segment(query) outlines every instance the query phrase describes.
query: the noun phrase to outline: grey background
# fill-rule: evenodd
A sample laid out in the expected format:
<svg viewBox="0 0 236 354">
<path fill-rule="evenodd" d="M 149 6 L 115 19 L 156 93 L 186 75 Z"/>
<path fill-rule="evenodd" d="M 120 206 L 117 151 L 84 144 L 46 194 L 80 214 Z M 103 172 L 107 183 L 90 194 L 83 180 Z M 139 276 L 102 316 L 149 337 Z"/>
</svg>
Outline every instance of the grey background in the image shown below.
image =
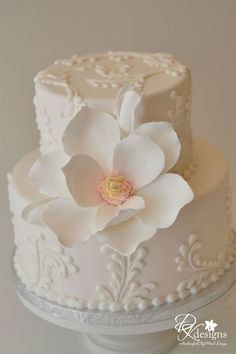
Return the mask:
<svg viewBox="0 0 236 354">
<path fill-rule="evenodd" d="M 192 67 L 193 79 L 193 112 L 192 119 L 194 133 L 206 138 L 217 145 L 224 151 L 231 169 L 231 185 L 236 196 L 236 165 L 235 161 L 236 103 L 235 87 L 236 77 L 236 1 L 231 0 L 68 0 L 0 0 L 0 190 L 0 226 L 1 230 L 0 247 L 0 277 L 1 283 L 0 306 L 0 354 L 65 354 L 76 353 L 75 347 L 78 340 L 78 335 L 43 322 L 32 315 L 21 306 L 16 298 L 11 277 L 9 256 L 13 246 L 6 191 L 6 174 L 23 155 L 37 147 L 39 135 L 36 129 L 33 102 L 33 76 L 58 58 L 70 56 L 75 53 L 82 54 L 104 50 L 136 50 L 156 52 L 169 52 Z M 232 299 L 226 306 L 214 315 L 224 328 L 236 334 L 233 316 L 233 309 L 236 299 Z M 226 354 L 233 353 L 235 342 L 232 335 L 227 348 L 222 351 Z M 178 353 L 185 352 L 179 347 Z M 221 353 L 222 349 L 214 351 Z M 84 354 L 82 346 L 80 352 Z M 234 215 L 236 210 L 235 200 Z"/>
</svg>

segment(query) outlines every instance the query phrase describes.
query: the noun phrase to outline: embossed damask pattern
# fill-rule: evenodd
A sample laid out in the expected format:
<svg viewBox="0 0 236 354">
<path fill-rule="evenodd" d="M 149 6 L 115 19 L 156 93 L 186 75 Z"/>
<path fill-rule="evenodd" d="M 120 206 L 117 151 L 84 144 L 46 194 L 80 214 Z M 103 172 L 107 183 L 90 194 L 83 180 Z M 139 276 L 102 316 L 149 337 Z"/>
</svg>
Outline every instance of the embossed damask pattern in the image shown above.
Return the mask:
<svg viewBox="0 0 236 354">
<path fill-rule="evenodd" d="M 46 72 L 40 72 L 35 79 L 35 81 L 39 80 L 43 83 L 49 84 L 50 85 L 62 87 L 65 91 L 67 100 L 66 111 L 61 111 L 57 112 L 57 116 L 53 116 L 55 121 L 58 115 L 58 118 L 67 122 L 73 118 L 78 111 L 81 106 L 82 101 L 77 91 L 68 81 L 66 75 L 57 76 L 53 74 Z M 44 139 L 40 141 L 40 148 L 42 153 L 48 152 L 48 150 L 52 151 L 57 148 L 60 143 L 58 137 L 54 134 L 52 126 L 52 118 L 48 113 L 46 105 L 42 102 L 36 94 L 33 102 L 34 102 L 36 114 L 36 123 L 41 133 L 41 140 L 43 136 Z M 46 143 L 47 148 L 45 149 L 43 148 Z"/>
<path fill-rule="evenodd" d="M 38 290 L 42 289 L 48 291 L 52 289 L 54 281 L 53 280 L 55 274 L 63 278 L 67 278 L 71 274 L 78 272 L 79 270 L 78 266 L 76 266 L 72 258 L 66 255 L 62 246 L 54 247 L 40 247 L 41 243 L 45 242 L 44 236 L 40 233 L 34 233 L 33 237 L 25 234 L 21 235 L 24 242 L 24 251 L 26 251 L 27 255 L 30 259 L 31 269 L 25 269 L 22 265 L 22 257 L 25 257 L 21 253 L 20 245 L 19 244 L 14 257 L 14 265 L 22 281 L 28 285 L 29 289 Z"/>
<path fill-rule="evenodd" d="M 183 281 L 178 285 L 177 290 L 183 297 L 188 295 L 190 293 L 197 293 L 202 289 L 207 287 L 212 283 L 217 281 L 231 266 L 235 258 L 236 252 L 235 236 L 231 228 L 231 190 L 228 185 L 226 192 L 225 207 L 229 235 L 227 247 L 223 250 L 220 250 L 214 258 L 206 258 L 202 256 L 200 252 L 203 246 L 202 242 L 197 234 L 193 233 L 190 235 L 188 241 L 182 244 L 179 249 L 179 254 L 176 258 L 177 267 L 178 271 L 190 271 L 195 273 Z"/>
<path fill-rule="evenodd" d="M 41 132 L 41 134 L 43 134 L 45 141 L 49 146 L 53 146 L 59 144 L 59 143 L 58 139 L 54 136 L 51 124 L 51 120 L 47 112 L 47 110 L 44 104 L 40 104 L 38 99 L 35 95 L 34 99 L 34 103 L 36 112 L 36 121 L 38 128 Z M 42 145 L 41 148 L 43 148 Z M 44 152 L 43 150 L 42 153 Z"/>
<path fill-rule="evenodd" d="M 203 245 L 198 236 L 194 233 L 190 235 L 190 236 L 187 242 L 183 243 L 180 247 L 179 251 L 180 255 L 176 258 L 176 262 L 178 265 L 178 271 L 190 271 L 195 273 L 180 283 L 177 288 L 178 292 L 181 293 L 189 292 L 193 294 L 199 292 L 202 288 L 206 288 L 210 284 L 217 281 L 224 273 L 228 269 L 230 268 L 235 256 L 235 241 L 231 232 L 229 239 L 229 243 L 225 251 L 219 251 L 215 258 L 206 258 L 201 255 L 200 251 Z"/>
</svg>

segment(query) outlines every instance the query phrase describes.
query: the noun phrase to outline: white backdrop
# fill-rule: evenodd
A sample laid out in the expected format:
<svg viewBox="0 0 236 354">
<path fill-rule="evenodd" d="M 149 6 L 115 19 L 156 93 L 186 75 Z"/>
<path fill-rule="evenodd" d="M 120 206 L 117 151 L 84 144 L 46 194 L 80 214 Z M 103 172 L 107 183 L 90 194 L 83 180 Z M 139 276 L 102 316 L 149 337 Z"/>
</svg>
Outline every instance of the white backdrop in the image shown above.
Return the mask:
<svg viewBox="0 0 236 354">
<path fill-rule="evenodd" d="M 230 0 L 13 0 L 0 0 L 0 158 L 1 163 L 0 174 L 1 207 L 0 220 L 1 230 L 0 253 L 1 290 L 0 313 L 0 354 L 54 354 L 72 354 L 76 336 L 66 331 L 58 329 L 35 318 L 22 307 L 16 300 L 10 277 L 10 266 L 9 255 L 13 245 L 7 201 L 5 175 L 22 156 L 37 146 L 38 140 L 32 99 L 33 95 L 33 78 L 36 73 L 50 64 L 57 58 L 70 56 L 75 53 L 82 54 L 104 50 L 136 50 L 156 52 L 170 52 L 182 61 L 192 67 L 193 79 L 193 114 L 192 119 L 194 133 L 201 136 L 218 145 L 224 152 L 229 162 L 231 170 L 231 183 L 236 196 L 236 165 L 235 158 L 236 144 L 235 140 L 236 126 L 236 96 L 235 92 L 236 74 L 236 0 Z"/>
</svg>

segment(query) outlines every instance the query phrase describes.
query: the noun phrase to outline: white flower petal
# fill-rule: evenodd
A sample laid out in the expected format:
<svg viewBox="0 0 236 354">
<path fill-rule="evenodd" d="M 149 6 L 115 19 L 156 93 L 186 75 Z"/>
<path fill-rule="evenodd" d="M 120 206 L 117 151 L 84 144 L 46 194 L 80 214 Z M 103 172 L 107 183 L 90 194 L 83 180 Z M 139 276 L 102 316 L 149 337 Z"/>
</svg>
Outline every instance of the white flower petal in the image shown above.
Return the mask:
<svg viewBox="0 0 236 354">
<path fill-rule="evenodd" d="M 50 197 L 54 197 L 65 196 L 69 194 L 66 183 L 64 173 L 63 175 L 62 169 L 67 163 L 70 157 L 65 154 L 63 150 L 57 150 L 50 153 L 41 156 L 33 165 L 29 172 L 29 177 L 34 187 L 41 193 L 45 195 Z"/>
<path fill-rule="evenodd" d="M 139 134 L 147 136 L 151 138 L 156 143 L 160 146 L 164 153 L 165 157 L 165 167 L 163 173 L 169 170 L 175 165 L 179 158 L 181 147 L 178 137 L 171 123 L 167 122 L 150 122 L 140 125 L 136 130 L 135 128 L 134 134 Z"/>
<path fill-rule="evenodd" d="M 97 239 L 123 255 L 128 256 L 132 254 L 136 250 L 137 246 L 146 240 L 150 239 L 156 232 L 156 226 L 146 225 L 137 217 L 133 217 L 127 221 L 104 229 L 103 231 L 97 233 Z"/>
<path fill-rule="evenodd" d="M 45 199 L 43 200 L 38 202 L 32 203 L 25 207 L 22 213 L 22 218 L 26 221 L 30 223 L 35 225 L 42 226 L 44 225 L 44 223 L 42 219 L 42 213 L 47 206 L 53 201 L 56 199 Z"/>
<path fill-rule="evenodd" d="M 101 204 L 101 200 L 99 197 L 97 190 L 98 185 L 104 175 L 104 173 L 99 164 L 92 158 L 88 156 L 84 155 L 77 155 L 72 157 L 68 164 L 62 169 L 66 177 L 66 181 L 69 189 L 73 197 L 78 204 L 83 207 L 92 207 Z"/>
<path fill-rule="evenodd" d="M 164 154 L 159 146 L 156 144 L 149 138 L 139 135 L 132 135 L 123 139 L 116 147 L 114 153 L 114 163 L 113 168 L 114 172 L 124 176 L 132 185 L 135 190 L 136 190 L 153 181 L 162 171 L 164 167 Z"/>
<path fill-rule="evenodd" d="M 144 198 L 146 206 L 144 210 L 139 213 L 139 217 L 144 221 L 142 222 L 149 224 L 156 225 L 157 228 L 166 228 L 172 225 L 176 219 L 177 216 L 182 207 L 187 204 L 190 203 L 193 198 L 193 193 L 190 187 L 184 179 L 180 176 L 176 174 L 167 173 L 169 174 L 162 175 L 156 180 L 152 183 L 139 190 L 138 193 L 140 195 Z"/>
<path fill-rule="evenodd" d="M 143 96 L 135 90 L 134 86 L 129 85 L 123 87 L 119 92 L 117 98 L 115 106 L 115 115 L 117 116 L 117 120 L 119 125 L 126 134 L 130 133 L 135 127 L 139 125 L 144 115 L 144 107 Z"/>
<path fill-rule="evenodd" d="M 62 198 L 53 202 L 44 210 L 42 214 L 42 218 L 46 225 L 57 235 L 60 242 L 63 246 L 70 247 L 74 247 L 79 245 L 89 240 L 92 235 L 96 233 L 95 225 L 94 223 L 97 211 L 97 208 L 82 208 L 78 206 L 72 198 Z"/>
<path fill-rule="evenodd" d="M 90 107 L 84 106 L 68 125 L 65 131 L 62 139 L 65 151 L 71 156 L 79 154 L 85 154 L 90 156 L 96 160 L 107 172 L 111 172 L 113 153 L 113 151 L 116 145 L 120 140 L 120 130 L 118 124 L 112 115 L 107 113 Z"/>
<path fill-rule="evenodd" d="M 103 230 L 104 228 L 109 226 L 118 224 L 125 221 L 129 219 L 135 215 L 146 206 L 145 205 L 143 198 L 138 196 L 132 196 L 126 201 L 122 204 L 118 206 L 106 205 L 101 206 L 98 210 L 97 217 L 97 221 L 96 223 L 98 230 Z"/>
</svg>

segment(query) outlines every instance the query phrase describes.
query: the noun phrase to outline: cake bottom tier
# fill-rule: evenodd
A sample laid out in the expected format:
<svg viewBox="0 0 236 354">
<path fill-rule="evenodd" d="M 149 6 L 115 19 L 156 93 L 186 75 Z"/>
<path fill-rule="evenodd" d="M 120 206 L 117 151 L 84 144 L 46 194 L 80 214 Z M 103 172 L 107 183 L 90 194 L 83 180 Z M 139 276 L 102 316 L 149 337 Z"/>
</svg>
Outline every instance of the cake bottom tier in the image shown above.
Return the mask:
<svg viewBox="0 0 236 354">
<path fill-rule="evenodd" d="M 232 264 L 235 256 L 235 243 L 231 227 L 231 213 L 227 166 L 222 153 L 203 140 L 195 139 L 194 144 L 194 151 L 197 161 L 197 165 L 190 177 L 189 182 L 194 192 L 194 200 L 188 205 L 182 209 L 175 223 L 168 229 L 158 231 L 154 237 L 140 245 L 130 257 L 123 256 L 97 241 L 96 237 L 92 237 L 87 243 L 75 248 L 66 248 L 60 245 L 56 236 L 49 228 L 45 227 L 32 225 L 22 219 L 22 212 L 25 206 L 42 198 L 32 187 L 27 177 L 30 168 L 39 155 L 39 151 L 34 151 L 19 162 L 9 176 L 9 195 L 14 227 L 16 249 L 14 259 L 14 265 L 17 273 L 23 283 L 38 295 L 60 304 L 79 309 L 83 308 L 115 311 L 139 309 L 143 310 L 151 306 L 160 306 L 166 303 L 171 303 L 197 293 L 219 279 Z"/>
</svg>

